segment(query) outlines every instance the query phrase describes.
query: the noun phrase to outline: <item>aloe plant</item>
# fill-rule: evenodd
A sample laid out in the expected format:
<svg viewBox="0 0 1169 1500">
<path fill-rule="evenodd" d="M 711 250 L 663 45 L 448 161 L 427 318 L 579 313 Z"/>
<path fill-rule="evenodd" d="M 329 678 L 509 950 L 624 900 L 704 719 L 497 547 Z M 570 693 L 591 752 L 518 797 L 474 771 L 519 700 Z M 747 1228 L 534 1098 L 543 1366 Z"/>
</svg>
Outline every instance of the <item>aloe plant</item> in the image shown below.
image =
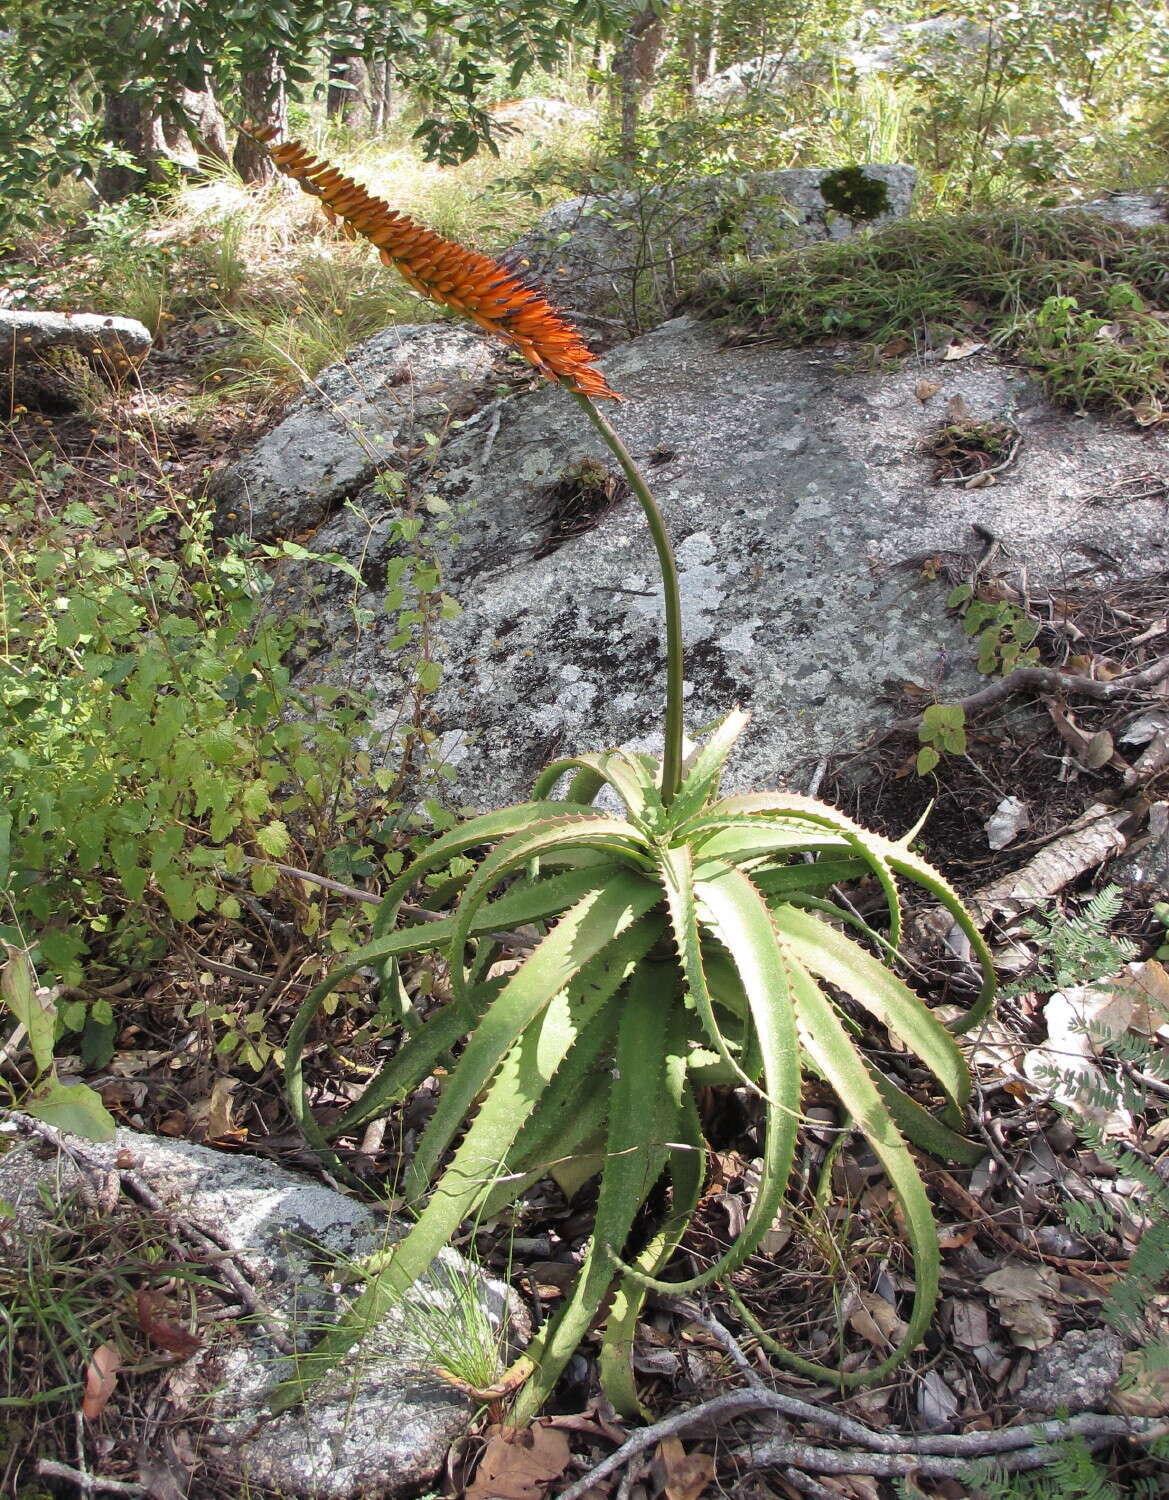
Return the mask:
<svg viewBox="0 0 1169 1500">
<path fill-rule="evenodd" d="M 306 997 L 285 1047 L 289 1101 L 308 1140 L 341 1173 L 332 1142 L 394 1107 L 439 1067 L 447 1072 L 437 1107 L 415 1150 L 403 1188 L 418 1218 L 401 1242 L 366 1265 L 367 1284 L 346 1315 L 274 1394 L 276 1410 L 292 1404 L 420 1278 L 467 1218 L 499 1211 L 566 1156 L 597 1161 L 599 1184 L 594 1229 L 573 1289 L 503 1383 L 509 1389 L 526 1374 L 515 1417 L 532 1418 L 600 1313 L 602 1382 L 619 1411 L 639 1410 L 630 1359 L 635 1328 L 647 1289 L 691 1290 L 726 1277 L 756 1251 L 782 1203 L 790 1178 L 807 1074 L 834 1090 L 846 1119 L 869 1143 L 895 1192 L 917 1268 L 913 1305 L 901 1342 L 879 1364 L 844 1375 L 790 1353 L 782 1356 L 803 1372 L 852 1384 L 884 1376 L 914 1350 L 935 1311 L 940 1257 L 931 1209 L 910 1146 L 962 1162 L 982 1154 L 959 1136 L 972 1085 L 953 1033 L 976 1022 L 992 1003 L 994 980 L 987 948 L 952 888 L 902 840 L 888 841 L 813 799 L 778 793 L 720 796 L 720 775 L 748 716 L 733 711 L 685 766 L 683 759 L 681 599 L 665 522 L 633 461 L 592 398 L 617 399 L 576 332 L 518 272 L 424 231 L 294 144 L 273 147 L 273 159 L 425 294 L 472 317 L 570 392 L 622 467 L 645 514 L 661 567 L 665 597 L 666 705 L 662 759 L 619 751 L 558 759 L 539 776 L 529 802 L 474 818 L 434 842 L 391 884 L 378 909 L 374 940 L 338 967 Z M 401 994 L 400 961 L 430 951 L 445 957 L 454 996 L 419 1025 L 402 1006 L 403 1042 L 360 1096 L 326 1131 L 306 1107 L 303 1047 L 322 1006 L 345 978 L 375 965 L 387 1001 Z M 758 1095 L 765 1120 L 761 1179 L 744 1226 L 728 1249 L 699 1275 L 671 1280 L 664 1275 L 703 1192 L 707 1153 L 696 1091 L 706 1086 L 745 1087 Z M 980 996 L 961 1021 L 946 1028 L 899 975 L 902 881 L 920 887 L 942 905 L 966 935 L 984 975 Z M 878 1069 L 860 1046 L 866 1016 L 892 1034 L 934 1077 L 944 1104 L 933 1115 Z M 405 899 L 425 877 L 486 846 L 472 872 L 431 892 L 433 920 L 398 926 Z M 841 884 L 864 876 L 877 881 L 886 909 L 878 930 L 833 898 Z M 540 937 L 522 962 L 499 966 L 509 928 L 535 923 Z"/>
<path fill-rule="evenodd" d="M 299 1382 L 324 1370 L 418 1278 L 466 1218 L 514 1200 L 558 1158 L 596 1153 L 602 1164 L 595 1230 L 572 1295 L 525 1353 L 535 1369 L 517 1405 L 520 1418 L 536 1413 L 577 1345 L 612 1296 L 600 1357 L 606 1390 L 620 1411 L 637 1410 L 630 1360 L 633 1329 L 647 1287 L 689 1291 L 725 1276 L 755 1251 L 778 1211 L 788 1185 L 807 1071 L 829 1085 L 882 1164 L 898 1198 L 917 1267 L 914 1304 L 901 1344 L 859 1378 L 875 1380 L 914 1349 L 935 1310 L 940 1255 L 930 1206 L 907 1142 L 958 1161 L 979 1156 L 957 1133 L 970 1095 L 970 1078 L 954 1037 L 885 961 L 901 935 L 900 880 L 920 885 L 953 915 L 983 964 L 985 984 L 964 1025 L 983 1015 L 992 995 L 991 965 L 979 932 L 944 879 L 906 845 L 866 832 L 843 815 L 811 799 L 779 793 L 719 797 L 718 777 L 747 716 L 735 712 L 695 757 L 668 808 L 662 801 L 658 761 L 620 751 L 558 760 L 539 777 L 532 801 L 473 819 L 432 844 L 388 890 L 377 919 L 385 934 L 351 956 L 306 998 L 287 1045 L 290 1097 L 303 1130 L 320 1151 L 404 1098 L 466 1039 L 414 1156 L 404 1189 L 420 1216 L 340 1324 L 300 1365 Z M 306 1036 L 325 999 L 344 978 L 369 965 L 386 966 L 423 951 L 441 951 L 449 966 L 454 999 L 420 1026 L 326 1134 L 305 1106 L 301 1061 Z M 727 1252 L 697 1278 L 661 1280 L 702 1192 L 707 1157 L 695 1092 L 704 1085 L 744 1085 L 759 1092 L 766 1121 L 761 1182 L 745 1226 Z M 930 1114 L 875 1068 L 860 1049 L 847 1001 L 884 1026 L 930 1070 L 946 1102 L 940 1118 Z M 421 876 L 482 845 L 492 845 L 447 916 L 393 930 L 402 901 Z M 888 929 L 880 935 L 830 901 L 835 886 L 868 874 L 884 891 Z M 520 966 L 505 977 L 485 977 L 501 950 L 493 934 L 525 922 L 544 924 L 544 934 Z M 629 1263 L 623 1254 L 632 1226 L 663 1175 L 670 1185 L 670 1208 L 648 1247 Z M 602 786 L 621 799 L 624 817 L 591 806 Z M 798 1369 L 830 1378 L 834 1372 L 791 1356 Z M 568 777 L 563 801 L 550 795 Z"/>
</svg>

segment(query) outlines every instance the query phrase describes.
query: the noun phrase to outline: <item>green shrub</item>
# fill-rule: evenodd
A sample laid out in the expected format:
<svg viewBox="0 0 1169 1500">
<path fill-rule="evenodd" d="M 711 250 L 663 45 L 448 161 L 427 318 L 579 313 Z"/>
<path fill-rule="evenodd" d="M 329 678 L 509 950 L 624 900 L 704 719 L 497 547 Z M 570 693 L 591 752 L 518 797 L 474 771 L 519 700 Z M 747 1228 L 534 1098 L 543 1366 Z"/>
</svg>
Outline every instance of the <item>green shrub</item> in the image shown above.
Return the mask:
<svg viewBox="0 0 1169 1500">
<path fill-rule="evenodd" d="M 162 555 L 151 528 L 177 520 L 171 505 L 140 516 L 129 540 L 119 540 L 108 512 L 87 503 L 53 500 L 74 475 L 47 457 L 37 461 L 8 498 L 0 615 L 0 696 L 6 726 L 0 741 L 0 874 L 6 893 L 0 936 L 28 950 L 43 981 L 78 989 L 94 961 L 134 970 L 162 956 L 175 929 L 213 914 L 230 924 L 241 916 L 241 903 L 280 888 L 310 949 L 321 925 L 320 907 L 273 865 L 283 862 L 350 878 L 390 858 L 404 810 L 385 793 L 419 779 L 417 725 L 408 721 L 387 737 L 372 733 L 366 701 L 339 686 L 296 687 L 290 649 L 311 624 L 303 613 L 280 617 L 268 604 L 271 578 L 242 545 L 216 552 L 206 511 L 187 505 L 174 555 Z M 418 636 L 432 609 L 448 608 L 408 505 L 398 524 L 411 533 L 391 590 L 406 674 L 426 672 L 422 693 L 435 687 L 442 668 Z M 109 1057 L 116 1027 L 109 999 L 63 998 L 58 1011 L 64 1028 L 82 1032 L 82 1054 L 92 1061 Z M 244 1025 L 224 1036 L 219 1048 L 258 1068 L 271 1050 L 257 1027 Z M 357 941 L 360 916 L 344 917 L 319 938 L 334 953 Z M 354 569 L 287 543 L 281 555 Z"/>
</svg>

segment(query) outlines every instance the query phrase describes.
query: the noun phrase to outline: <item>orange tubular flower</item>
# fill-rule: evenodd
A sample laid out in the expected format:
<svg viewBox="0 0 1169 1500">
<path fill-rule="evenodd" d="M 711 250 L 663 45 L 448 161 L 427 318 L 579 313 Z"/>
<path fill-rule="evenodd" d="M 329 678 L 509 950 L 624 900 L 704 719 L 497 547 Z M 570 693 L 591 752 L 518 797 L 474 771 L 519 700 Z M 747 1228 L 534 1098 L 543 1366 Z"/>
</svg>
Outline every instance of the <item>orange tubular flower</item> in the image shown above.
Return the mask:
<svg viewBox="0 0 1169 1500">
<path fill-rule="evenodd" d="M 541 293 L 525 283 L 523 276 L 497 260 L 471 251 L 422 227 L 295 142 L 272 144 L 277 131 L 246 125 L 244 131 L 267 149 L 277 167 L 320 201 L 331 222 L 340 222 L 349 239 L 362 235 L 377 248 L 383 264 L 396 268 L 419 294 L 456 310 L 514 346 L 543 375 L 588 398 L 622 399 L 608 384 L 577 329 L 567 322 Z"/>
</svg>

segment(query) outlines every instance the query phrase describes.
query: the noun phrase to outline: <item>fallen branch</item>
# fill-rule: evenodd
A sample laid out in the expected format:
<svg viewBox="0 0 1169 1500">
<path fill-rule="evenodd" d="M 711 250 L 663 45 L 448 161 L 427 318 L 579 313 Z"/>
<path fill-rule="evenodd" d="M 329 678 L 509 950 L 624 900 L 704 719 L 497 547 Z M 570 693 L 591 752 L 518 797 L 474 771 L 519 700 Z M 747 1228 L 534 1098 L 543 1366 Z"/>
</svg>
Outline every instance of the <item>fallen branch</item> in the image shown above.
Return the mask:
<svg viewBox="0 0 1169 1500">
<path fill-rule="evenodd" d="M 854 1445 L 851 1449 L 822 1448 L 790 1437 L 774 1437 L 737 1455 L 754 1468 L 771 1467 L 805 1469 L 818 1474 L 866 1474 L 878 1477 L 899 1477 L 919 1472 L 929 1477 L 961 1477 L 970 1460 L 993 1457 L 1008 1471 L 1032 1469 L 1050 1461 L 1050 1444 L 1071 1438 L 1148 1440 L 1165 1434 L 1165 1422 L 1093 1413 L 982 1432 L 914 1436 L 873 1430 L 836 1410 L 757 1385 L 728 1393 L 671 1416 L 634 1434 L 615 1452 L 562 1492 L 558 1500 L 580 1500 L 591 1488 L 663 1439 L 704 1423 L 718 1423 L 752 1411 L 771 1410 L 798 1422 L 833 1432 Z"/>
<path fill-rule="evenodd" d="M 1037 694 L 1067 693 L 1099 702 L 1113 702 L 1131 693 L 1155 686 L 1169 677 L 1169 654 L 1158 658 L 1144 669 L 1104 681 L 1047 667 L 1033 666 L 1019 668 L 953 703 L 969 717 L 1022 692 L 1031 691 Z M 893 721 L 886 734 L 916 733 L 922 727 L 923 715 L 917 715 Z"/>
<path fill-rule="evenodd" d="M 807 1470 L 820 1475 L 856 1474 L 882 1478 L 894 1478 L 918 1475 L 928 1478 L 946 1478 L 961 1479 L 969 1472 L 969 1460 L 925 1455 L 911 1451 L 894 1454 L 868 1453 L 824 1448 L 792 1439 L 774 1438 L 758 1448 L 738 1452 L 734 1455 L 753 1469 L 780 1467 Z M 1019 1472 L 1041 1467 L 1051 1462 L 1050 1450 L 1031 1448 L 1006 1458 L 998 1466 L 1009 1472 Z"/>
<path fill-rule="evenodd" d="M 138 1483 L 108 1479 L 88 1474 L 56 1461 L 42 1458 L 38 1460 L 36 1471 L 39 1476 L 61 1479 L 73 1484 L 84 1494 L 107 1493 L 127 1496 L 142 1497 L 148 1495 L 145 1487 Z"/>
</svg>

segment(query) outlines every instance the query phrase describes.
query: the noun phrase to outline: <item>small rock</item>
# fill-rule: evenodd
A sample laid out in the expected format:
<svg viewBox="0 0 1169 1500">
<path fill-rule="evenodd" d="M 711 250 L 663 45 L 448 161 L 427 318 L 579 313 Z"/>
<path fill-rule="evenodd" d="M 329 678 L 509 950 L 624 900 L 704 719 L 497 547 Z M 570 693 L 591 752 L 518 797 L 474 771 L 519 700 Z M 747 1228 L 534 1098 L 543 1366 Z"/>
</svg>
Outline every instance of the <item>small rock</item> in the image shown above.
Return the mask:
<svg viewBox="0 0 1169 1500">
<path fill-rule="evenodd" d="M 292 1361 L 281 1355 L 257 1319 L 241 1319 L 234 1339 L 214 1340 L 197 1357 L 197 1374 L 214 1390 L 204 1452 L 234 1485 L 261 1484 L 295 1500 L 355 1500 L 375 1493 L 381 1500 L 416 1491 L 439 1471 L 451 1442 L 464 1432 L 473 1409 L 469 1399 L 436 1376 L 434 1347 L 459 1324 L 456 1313 L 442 1319 L 453 1283 L 476 1277 L 493 1327 L 511 1314 L 509 1289 L 475 1271 L 462 1257 L 447 1249 L 419 1288 L 419 1315 L 405 1318 L 395 1310 L 310 1393 L 303 1408 L 266 1420 L 266 1400 L 277 1383 L 292 1373 Z M 341 1269 L 384 1247 L 403 1232 L 402 1225 L 323 1185 L 254 1156 L 224 1154 L 193 1144 L 120 1129 L 113 1143 L 84 1146 L 86 1159 L 109 1171 L 131 1159 L 137 1174 L 186 1219 L 213 1231 L 273 1313 L 305 1350 L 337 1316 Z M 13 1206 L 18 1231 L 30 1236 L 44 1219 L 44 1193 L 51 1202 L 77 1185 L 77 1171 L 67 1158 L 24 1139 L 0 1156 L 0 1197 Z"/>
<path fill-rule="evenodd" d="M 1090 1410 L 1104 1410 L 1121 1371 L 1125 1345 L 1119 1335 L 1108 1329 L 1072 1330 L 1040 1352 L 1018 1397 L 1020 1407 L 1045 1416 L 1063 1408 L 1072 1414 Z"/>
<path fill-rule="evenodd" d="M 0 309 L 0 404 L 7 413 L 21 407 L 59 414 L 79 409 L 82 403 L 75 374 L 94 367 L 112 381 L 119 381 L 140 364 L 152 347 L 152 336 L 145 326 L 136 320 L 89 313 L 70 314 Z"/>
<path fill-rule="evenodd" d="M 90 313 L 70 313 L 0 310 L 0 360 L 5 368 L 56 350 L 68 349 L 89 361 L 97 357 L 117 368 L 124 369 L 140 362 L 150 350 L 153 340 L 145 326 L 137 320 Z"/>
</svg>

